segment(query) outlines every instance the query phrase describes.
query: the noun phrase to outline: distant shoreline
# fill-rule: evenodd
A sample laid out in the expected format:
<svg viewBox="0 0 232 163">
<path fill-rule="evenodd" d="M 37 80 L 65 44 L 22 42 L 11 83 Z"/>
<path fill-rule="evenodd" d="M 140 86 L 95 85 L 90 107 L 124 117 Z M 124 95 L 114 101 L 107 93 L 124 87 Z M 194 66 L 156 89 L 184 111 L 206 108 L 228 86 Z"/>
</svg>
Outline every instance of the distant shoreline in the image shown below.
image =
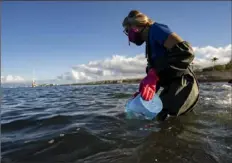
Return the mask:
<svg viewBox="0 0 232 163">
<path fill-rule="evenodd" d="M 131 81 L 127 82 L 122 82 L 118 83 L 120 82 L 115 82 L 115 80 L 114 80 L 110 82 L 106 82 L 108 83 L 103 82 L 99 83 L 101 82 L 91 83 L 79 83 L 65 84 L 61 84 L 58 86 L 68 86 L 83 85 L 102 85 L 117 84 L 139 84 L 139 82 L 132 81 L 134 80 L 132 78 Z M 231 80 L 207 80 L 201 79 L 197 81 L 200 83 L 219 83 L 222 82 L 220 83 L 224 82 L 222 83 L 226 82 L 227 83 Z M 140 80 L 142 80 L 141 78 Z"/>
<path fill-rule="evenodd" d="M 232 81 L 232 72 L 230 71 L 223 71 L 225 72 L 217 71 L 211 71 L 209 72 L 195 72 L 197 79 L 199 83 L 204 83 L 221 82 L 227 82 Z M 61 86 L 72 85 L 98 85 L 115 84 L 138 84 L 143 79 L 141 78 L 135 78 L 133 79 L 125 79 L 119 80 L 121 79 L 115 80 L 106 80 L 94 82 L 79 83 L 65 84 L 61 84 Z"/>
<path fill-rule="evenodd" d="M 199 83 L 204 83 L 221 82 L 232 83 L 232 70 L 223 71 L 213 70 L 214 71 L 210 70 L 212 71 L 207 71 L 195 72 L 195 74 Z M 59 84 L 59 86 L 65 86 L 84 85 L 99 85 L 118 84 L 139 84 L 142 79 L 143 78 L 134 78 L 130 79 L 120 79 L 110 80 L 106 80 L 91 82 L 79 83 L 63 84 Z M 57 84 L 39 84 L 35 87 L 44 87 L 57 86 Z"/>
<path fill-rule="evenodd" d="M 208 71 L 206 72 L 195 72 L 195 74 L 199 83 L 221 83 L 219 82 L 227 83 L 231 83 L 232 85 L 232 71 L 213 71 Z M 130 79 L 126 79 L 120 80 L 121 79 L 115 80 L 105 80 L 93 82 L 77 83 L 56 84 L 39 84 L 33 88 L 41 87 L 45 87 L 62 86 L 72 86 L 91 85 L 101 85 L 120 84 L 139 84 L 142 79 L 143 78 L 134 78 Z M 10 88 L 16 87 L 11 85 L 12 86 L 6 86 L 2 87 L 2 85 L 0 86 L 3 88 L 7 88 L 8 87 Z M 17 86 L 16 86 L 17 88 L 22 86 Z M 26 86 L 24 86 L 21 87 L 24 87 Z M 31 87 L 30 85 L 29 87 Z"/>
</svg>

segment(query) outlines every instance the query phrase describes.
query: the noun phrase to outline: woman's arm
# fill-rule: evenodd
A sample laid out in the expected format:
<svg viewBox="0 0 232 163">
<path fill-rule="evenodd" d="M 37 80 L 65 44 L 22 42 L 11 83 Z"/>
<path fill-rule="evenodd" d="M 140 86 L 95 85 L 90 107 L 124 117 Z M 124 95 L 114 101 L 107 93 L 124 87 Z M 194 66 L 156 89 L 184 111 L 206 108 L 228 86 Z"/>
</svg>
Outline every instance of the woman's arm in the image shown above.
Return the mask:
<svg viewBox="0 0 232 163">
<path fill-rule="evenodd" d="M 172 47 L 178 43 L 185 41 L 179 36 L 175 33 L 171 33 L 165 41 L 164 43 L 164 47 L 168 48 L 166 49 L 171 49 Z"/>
</svg>

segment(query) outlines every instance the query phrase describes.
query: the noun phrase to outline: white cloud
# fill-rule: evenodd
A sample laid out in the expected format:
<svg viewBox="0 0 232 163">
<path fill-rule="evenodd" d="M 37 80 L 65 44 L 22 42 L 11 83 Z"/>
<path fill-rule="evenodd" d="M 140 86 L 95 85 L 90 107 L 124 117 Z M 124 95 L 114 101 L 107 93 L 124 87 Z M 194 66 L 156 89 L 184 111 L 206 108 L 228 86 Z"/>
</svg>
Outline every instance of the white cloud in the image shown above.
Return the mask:
<svg viewBox="0 0 232 163">
<path fill-rule="evenodd" d="M 52 80 L 41 81 L 37 80 L 36 83 L 66 83 L 81 82 L 85 82 L 101 80 L 123 79 L 132 78 L 138 78 L 146 76 L 145 69 L 147 61 L 144 54 L 140 54 L 133 57 L 129 57 L 125 56 L 115 55 L 110 58 L 99 60 L 91 61 L 86 64 L 82 64 L 71 67 L 71 71 L 60 75 L 56 79 Z M 223 64 L 228 62 L 231 58 L 231 49 L 232 48 L 231 44 L 223 47 L 214 47 L 210 46 L 204 47 L 193 47 L 196 56 L 194 60 L 194 64 L 199 66 L 204 67 L 212 65 L 211 59 L 214 57 L 218 58 L 217 64 Z M 26 81 L 20 76 L 6 75 L 8 76 L 1 76 L 1 83 L 25 83 Z M 28 80 L 29 84 L 32 82 Z"/>
<path fill-rule="evenodd" d="M 1 83 L 14 83 L 21 82 L 25 81 L 23 77 L 19 76 L 8 75 L 6 76 L 1 76 Z"/>
<path fill-rule="evenodd" d="M 71 72 L 68 72 L 58 77 L 59 80 L 82 82 L 90 81 L 105 80 L 117 79 L 130 78 L 144 77 L 145 75 L 146 59 L 144 54 L 140 54 L 133 57 L 129 57 L 117 55 L 115 55 L 110 58 L 102 59 L 104 60 L 91 61 L 87 64 L 83 64 L 72 67 Z M 220 59 L 216 62 L 219 64 L 223 64 L 228 62 L 231 58 L 231 44 L 224 47 L 214 47 L 210 46 L 204 47 L 193 47 L 196 56 L 194 60 L 194 64 L 199 66 L 204 67 L 212 65 L 211 58 L 216 57 Z"/>
<path fill-rule="evenodd" d="M 194 64 L 196 64 L 202 67 L 212 66 L 212 61 L 210 60 L 214 57 L 217 57 L 218 59 L 217 64 L 224 64 L 230 61 L 230 60 L 232 56 L 232 46 L 231 44 L 224 47 L 214 47 L 210 46 L 204 47 L 195 47 L 193 48 L 196 55 L 194 62 Z"/>
<path fill-rule="evenodd" d="M 107 58 L 103 60 L 93 61 L 91 61 L 87 64 L 83 64 L 72 67 L 72 68 L 71 72 L 69 72 L 65 73 L 58 77 L 59 80 L 71 80 L 79 82 L 93 81 L 106 80 L 118 79 L 129 78 L 141 77 L 145 75 L 145 71 L 146 61 L 143 54 L 139 54 L 141 55 L 137 55 L 134 57 L 130 57 L 115 55 L 111 57 L 113 58 Z"/>
</svg>

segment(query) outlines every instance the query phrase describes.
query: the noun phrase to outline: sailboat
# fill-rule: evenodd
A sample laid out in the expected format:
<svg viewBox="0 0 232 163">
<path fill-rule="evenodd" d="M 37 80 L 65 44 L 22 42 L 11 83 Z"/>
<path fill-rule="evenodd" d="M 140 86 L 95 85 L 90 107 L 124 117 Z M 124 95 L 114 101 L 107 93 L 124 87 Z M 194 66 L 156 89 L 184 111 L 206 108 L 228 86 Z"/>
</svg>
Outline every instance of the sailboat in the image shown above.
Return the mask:
<svg viewBox="0 0 232 163">
<path fill-rule="evenodd" d="M 34 69 L 33 71 L 33 76 L 32 83 L 32 87 L 36 87 L 37 85 L 34 78 Z"/>
<path fill-rule="evenodd" d="M 37 86 L 34 79 L 32 81 L 32 87 L 36 87 Z"/>
</svg>

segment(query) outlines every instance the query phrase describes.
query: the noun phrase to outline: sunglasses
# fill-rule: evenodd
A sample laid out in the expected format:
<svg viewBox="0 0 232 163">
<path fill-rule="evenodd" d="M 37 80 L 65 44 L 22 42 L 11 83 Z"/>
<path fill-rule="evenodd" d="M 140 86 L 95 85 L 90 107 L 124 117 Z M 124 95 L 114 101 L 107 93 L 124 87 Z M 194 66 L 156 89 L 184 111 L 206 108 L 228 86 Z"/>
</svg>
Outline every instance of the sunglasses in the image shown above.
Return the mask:
<svg viewBox="0 0 232 163">
<path fill-rule="evenodd" d="M 123 33 L 124 32 L 128 37 L 128 29 L 124 29 Z"/>
</svg>

